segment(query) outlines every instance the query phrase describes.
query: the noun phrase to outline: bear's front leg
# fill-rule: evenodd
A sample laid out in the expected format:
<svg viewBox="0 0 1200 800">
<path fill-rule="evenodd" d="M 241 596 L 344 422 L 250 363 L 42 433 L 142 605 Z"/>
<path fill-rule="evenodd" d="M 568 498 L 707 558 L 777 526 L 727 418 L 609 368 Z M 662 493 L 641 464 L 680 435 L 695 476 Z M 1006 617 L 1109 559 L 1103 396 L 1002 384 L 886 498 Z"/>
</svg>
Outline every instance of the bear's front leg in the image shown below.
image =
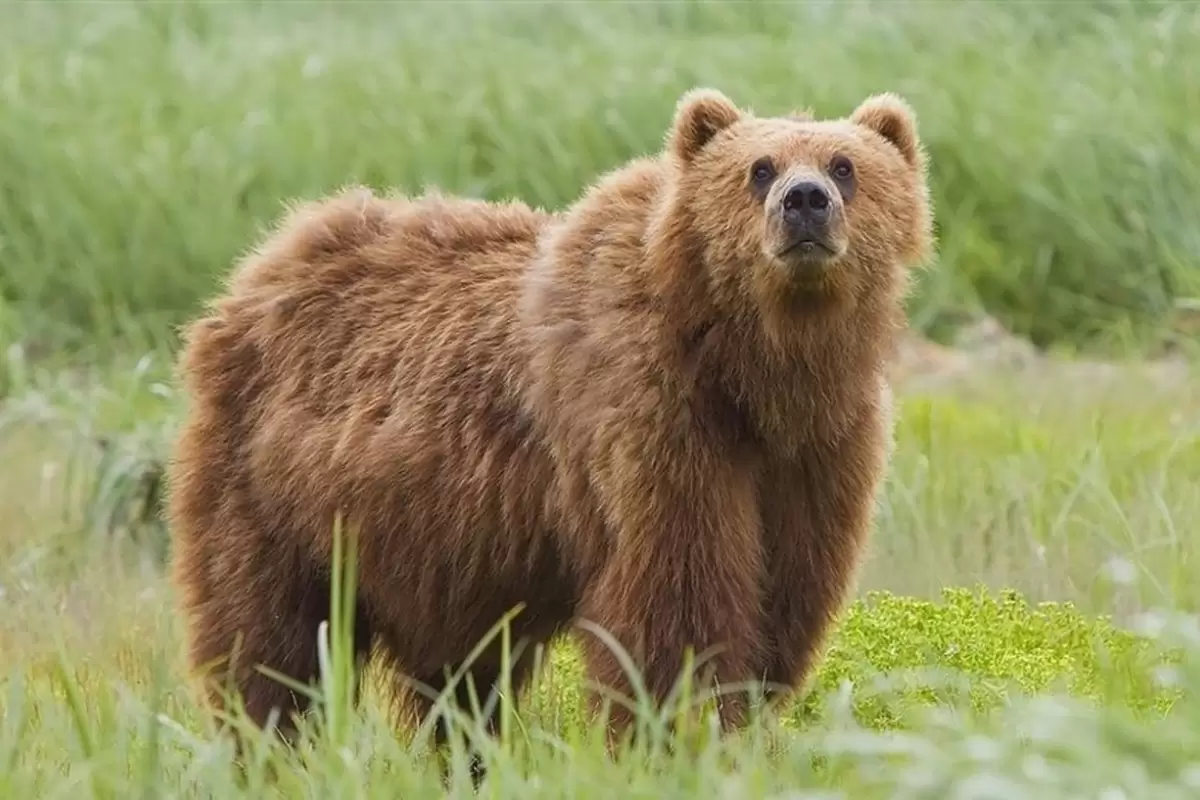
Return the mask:
<svg viewBox="0 0 1200 800">
<path fill-rule="evenodd" d="M 745 683 L 762 678 L 754 672 L 761 663 L 763 565 L 756 479 L 751 468 L 698 443 L 664 452 L 654 441 L 629 439 L 614 446 L 605 469 L 597 474 L 601 501 L 611 534 L 605 566 L 583 593 L 579 616 L 607 631 L 633 661 L 657 712 L 683 674 L 689 648 L 692 652 L 696 690 Z M 630 681 L 610 647 L 592 632 L 582 636 L 591 680 L 631 702 L 636 700 Z M 744 722 L 747 690 L 735 690 L 718 696 L 718 709 L 724 728 Z M 610 706 L 610 734 L 619 736 L 634 718 L 632 712 L 616 700 Z"/>
<path fill-rule="evenodd" d="M 763 489 L 764 536 L 769 574 L 765 633 L 769 643 L 765 674 L 767 696 L 775 706 L 806 681 L 852 586 L 874 520 L 878 491 L 884 477 L 890 442 L 890 415 L 885 408 L 869 408 L 843 437 L 814 442 L 799 458 L 767 465 Z"/>
</svg>

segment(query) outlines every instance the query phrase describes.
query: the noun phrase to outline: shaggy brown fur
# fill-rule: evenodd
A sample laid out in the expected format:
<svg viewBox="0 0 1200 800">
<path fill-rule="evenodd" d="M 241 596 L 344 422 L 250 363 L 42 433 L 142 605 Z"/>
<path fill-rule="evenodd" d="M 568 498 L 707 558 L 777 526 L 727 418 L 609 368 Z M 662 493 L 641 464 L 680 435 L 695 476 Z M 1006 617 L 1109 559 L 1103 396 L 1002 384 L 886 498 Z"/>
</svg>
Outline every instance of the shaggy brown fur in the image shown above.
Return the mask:
<svg viewBox="0 0 1200 800">
<path fill-rule="evenodd" d="M 327 614 L 332 523 L 339 510 L 359 529 L 358 649 L 362 657 L 377 643 L 398 673 L 437 688 L 504 613 L 523 602 L 513 639 L 543 643 L 582 617 L 606 629 L 632 654 L 652 694 L 661 700 L 679 677 L 688 647 L 708 658 L 706 680 L 797 685 L 804 679 L 850 584 L 867 535 L 890 444 L 890 395 L 882 370 L 902 318 L 906 268 L 927 256 L 932 239 L 924 160 L 911 110 L 894 95 L 871 97 L 847 119 L 757 118 L 710 89 L 683 96 L 664 152 L 608 174 L 561 216 L 528 208 L 438 197 L 383 199 L 358 190 L 298 209 L 238 270 L 222 299 L 188 330 L 181 368 L 192 401 L 171 466 L 169 512 L 176 542 L 174 574 L 189 623 L 191 661 L 197 668 L 222 661 L 241 640 L 231 675 L 253 719 L 264 724 L 271 709 L 299 710 L 303 700 L 252 669 L 257 662 L 304 681 L 317 674 L 316 629 Z M 785 254 L 784 195 L 801 178 L 825 187 L 832 204 L 824 256 Z M 628 695 L 629 683 L 599 638 L 584 637 L 591 678 Z M 499 674 L 499 652 L 492 648 L 471 672 L 484 692 Z M 726 725 L 742 720 L 745 703 L 730 695 L 722 704 Z M 523 656 L 516 683 L 529 673 Z M 616 730 L 630 720 L 617 710 Z"/>
</svg>

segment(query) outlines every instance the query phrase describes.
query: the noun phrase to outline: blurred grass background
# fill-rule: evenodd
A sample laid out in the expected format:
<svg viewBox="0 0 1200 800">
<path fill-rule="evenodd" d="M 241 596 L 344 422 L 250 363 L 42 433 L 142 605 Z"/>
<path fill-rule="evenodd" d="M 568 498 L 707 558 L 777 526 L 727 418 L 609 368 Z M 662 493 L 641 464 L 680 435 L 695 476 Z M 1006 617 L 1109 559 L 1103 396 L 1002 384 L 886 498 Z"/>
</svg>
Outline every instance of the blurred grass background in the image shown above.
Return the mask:
<svg viewBox="0 0 1200 800">
<path fill-rule="evenodd" d="M 821 115 L 845 115 L 870 91 L 898 90 L 915 105 L 932 159 L 940 242 L 940 267 L 924 277 L 912 304 L 914 325 L 937 336 L 984 310 L 1042 346 L 1154 347 L 1179 298 L 1200 296 L 1200 227 L 1195 224 L 1200 108 L 1200 19 L 1193 4 L 1138 2 L 1005 3 L 862 0 L 851 2 L 487 2 L 111 2 L 6 5 L 0 43 L 0 292 L 7 329 L 48 348 L 166 341 L 287 199 L 319 195 L 351 181 L 415 191 L 431 183 L 455 192 L 562 207 L 602 171 L 658 147 L 678 94 L 696 84 L 714 85 L 762 114 L 808 106 Z"/>
</svg>

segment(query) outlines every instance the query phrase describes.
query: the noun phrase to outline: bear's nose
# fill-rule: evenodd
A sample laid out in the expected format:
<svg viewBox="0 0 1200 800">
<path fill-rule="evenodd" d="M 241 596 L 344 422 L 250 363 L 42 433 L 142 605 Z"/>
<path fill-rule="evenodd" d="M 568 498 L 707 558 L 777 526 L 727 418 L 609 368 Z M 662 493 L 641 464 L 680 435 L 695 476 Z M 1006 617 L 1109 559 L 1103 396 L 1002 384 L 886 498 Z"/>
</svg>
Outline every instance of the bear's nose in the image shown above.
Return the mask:
<svg viewBox="0 0 1200 800">
<path fill-rule="evenodd" d="M 822 224 L 827 222 L 832 204 L 830 196 L 820 184 L 812 181 L 804 181 L 791 186 L 784 195 L 782 203 L 785 221 L 791 224 L 813 223 Z"/>
</svg>

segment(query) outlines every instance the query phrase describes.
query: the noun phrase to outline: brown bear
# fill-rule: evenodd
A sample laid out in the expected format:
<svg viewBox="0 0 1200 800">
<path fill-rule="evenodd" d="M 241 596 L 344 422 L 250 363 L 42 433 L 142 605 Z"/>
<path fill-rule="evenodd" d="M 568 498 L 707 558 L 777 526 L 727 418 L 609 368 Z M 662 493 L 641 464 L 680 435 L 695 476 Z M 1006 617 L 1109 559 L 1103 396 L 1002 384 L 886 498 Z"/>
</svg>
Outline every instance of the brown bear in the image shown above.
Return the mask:
<svg viewBox="0 0 1200 800">
<path fill-rule="evenodd" d="M 851 584 L 870 526 L 891 443 L 891 401 L 884 365 L 902 324 L 907 274 L 932 251 L 932 213 L 914 113 L 894 94 L 870 96 L 847 118 L 757 117 L 714 90 L 696 89 L 680 98 L 664 150 L 605 175 L 565 212 L 447 197 L 381 198 L 359 189 L 299 208 L 237 270 L 223 296 L 187 330 L 180 368 L 190 402 L 169 470 L 169 516 L 175 543 L 173 573 L 187 619 L 191 662 L 233 682 L 254 722 L 303 709 L 304 698 L 253 668 L 257 663 L 304 682 L 318 674 L 317 629 L 328 614 L 332 531 L 337 515 L 357 532 L 358 585 L 355 642 L 360 661 L 378 650 L 400 679 L 436 689 L 508 610 L 524 605 L 512 624 L 512 641 L 525 643 L 512 679 L 518 689 L 528 674 L 533 649 L 583 619 L 609 632 L 632 658 L 652 699 L 663 700 L 694 653 L 707 686 L 756 682 L 786 690 L 802 683 Z M 614 653 L 595 632 L 582 636 L 591 679 L 628 697 L 631 685 Z M 470 670 L 484 694 L 500 676 L 500 651 L 494 646 Z M 743 721 L 747 703 L 728 693 L 719 708 L 726 726 Z M 626 728 L 631 714 L 614 706 L 613 731 Z M 418 714 L 431 706 L 417 694 L 401 692 Z"/>
</svg>

